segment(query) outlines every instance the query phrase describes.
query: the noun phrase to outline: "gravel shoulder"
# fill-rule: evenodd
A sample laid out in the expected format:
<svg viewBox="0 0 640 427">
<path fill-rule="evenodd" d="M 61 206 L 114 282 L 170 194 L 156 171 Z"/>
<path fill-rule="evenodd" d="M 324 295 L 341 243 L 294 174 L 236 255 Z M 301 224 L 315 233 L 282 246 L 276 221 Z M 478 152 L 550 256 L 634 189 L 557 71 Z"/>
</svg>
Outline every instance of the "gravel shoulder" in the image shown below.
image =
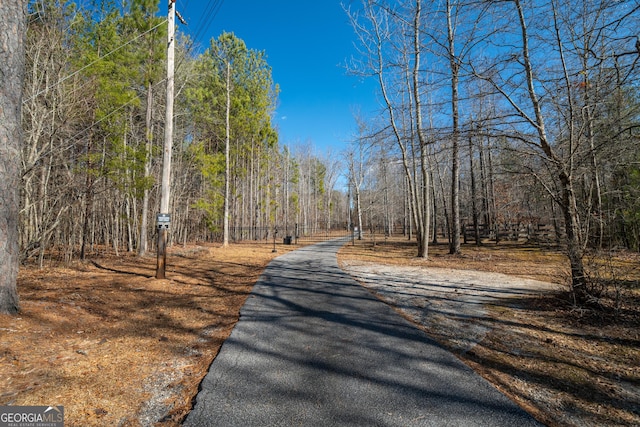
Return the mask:
<svg viewBox="0 0 640 427">
<path fill-rule="evenodd" d="M 497 246 L 467 247 L 463 256 L 447 256 L 445 247 L 436 247 L 428 261 L 416 259 L 409 244 L 397 241 L 344 247 L 339 258 L 341 267 L 375 296 L 385 302 L 450 351 L 544 424 L 551 427 L 560 426 L 593 427 L 605 425 L 640 426 L 640 379 L 637 368 L 640 362 L 638 318 L 637 257 L 621 253 L 615 260 L 619 275 L 626 271 L 626 281 L 613 290 L 621 291 L 624 298 L 617 318 L 602 317 L 601 311 L 572 307 L 562 283 L 566 266 L 560 254 L 527 246 Z"/>
<path fill-rule="evenodd" d="M 523 298 L 558 289 L 558 285 L 541 281 L 516 277 L 498 273 L 442 268 L 384 265 L 370 262 L 350 260 L 341 263 L 341 267 L 355 279 L 383 300 L 400 310 L 403 314 L 438 336 L 444 337 L 455 352 L 465 353 L 480 343 L 492 327 L 488 321 L 487 305 L 506 305 L 515 304 Z"/>
</svg>

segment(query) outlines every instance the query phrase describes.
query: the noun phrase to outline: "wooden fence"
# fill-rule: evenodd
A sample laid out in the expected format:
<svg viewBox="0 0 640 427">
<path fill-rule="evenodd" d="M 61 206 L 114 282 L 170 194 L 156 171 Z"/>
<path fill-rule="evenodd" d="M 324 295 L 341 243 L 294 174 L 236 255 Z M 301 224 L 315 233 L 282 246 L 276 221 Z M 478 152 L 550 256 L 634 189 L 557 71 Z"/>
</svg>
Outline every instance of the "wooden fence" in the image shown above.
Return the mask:
<svg viewBox="0 0 640 427">
<path fill-rule="evenodd" d="M 480 241 L 485 240 L 498 242 L 503 241 L 527 241 L 550 242 L 556 240 L 556 233 L 554 227 L 548 224 L 515 223 L 513 224 L 496 224 L 492 225 L 482 224 L 478 224 L 478 232 Z M 478 239 L 474 225 L 463 224 L 462 231 L 464 239 L 464 243 L 476 242 Z"/>
</svg>

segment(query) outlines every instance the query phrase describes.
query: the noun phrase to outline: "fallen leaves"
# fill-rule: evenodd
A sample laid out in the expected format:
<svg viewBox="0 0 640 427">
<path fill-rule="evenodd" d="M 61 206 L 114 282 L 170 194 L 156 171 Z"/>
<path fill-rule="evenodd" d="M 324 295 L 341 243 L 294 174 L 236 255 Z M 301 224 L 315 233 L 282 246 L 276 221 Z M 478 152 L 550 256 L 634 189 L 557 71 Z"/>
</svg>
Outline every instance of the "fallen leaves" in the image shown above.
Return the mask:
<svg viewBox="0 0 640 427">
<path fill-rule="evenodd" d="M 169 254 L 167 280 L 154 280 L 155 257 L 104 256 L 93 263 L 75 263 L 71 266 L 40 268 L 28 267 L 21 269 L 18 285 L 22 306 L 18 317 L 0 316 L 0 405 L 64 405 L 66 426 L 149 425 L 163 419 L 162 425 L 177 425 L 189 409 L 199 384 L 222 343 L 237 320 L 239 310 L 260 273 L 273 257 L 272 245 L 250 244 L 229 247 L 199 246 L 176 248 Z"/>
</svg>

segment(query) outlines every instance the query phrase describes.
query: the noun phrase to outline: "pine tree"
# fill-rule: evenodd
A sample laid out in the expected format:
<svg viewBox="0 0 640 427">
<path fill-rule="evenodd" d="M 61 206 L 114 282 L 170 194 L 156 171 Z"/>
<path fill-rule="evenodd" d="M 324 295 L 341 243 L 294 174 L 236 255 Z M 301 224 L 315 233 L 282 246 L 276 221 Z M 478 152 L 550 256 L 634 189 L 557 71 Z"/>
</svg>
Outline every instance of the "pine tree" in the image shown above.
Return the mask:
<svg viewBox="0 0 640 427">
<path fill-rule="evenodd" d="M 21 123 L 22 85 L 24 70 L 24 40 L 26 29 L 26 1 L 10 0 L 3 3 L 3 18 L 0 22 L 0 72 L 3 81 L 0 96 L 0 313 L 14 314 L 20 310 L 16 284 L 19 260 L 18 229 L 20 176 L 19 161 L 22 139 Z"/>
</svg>

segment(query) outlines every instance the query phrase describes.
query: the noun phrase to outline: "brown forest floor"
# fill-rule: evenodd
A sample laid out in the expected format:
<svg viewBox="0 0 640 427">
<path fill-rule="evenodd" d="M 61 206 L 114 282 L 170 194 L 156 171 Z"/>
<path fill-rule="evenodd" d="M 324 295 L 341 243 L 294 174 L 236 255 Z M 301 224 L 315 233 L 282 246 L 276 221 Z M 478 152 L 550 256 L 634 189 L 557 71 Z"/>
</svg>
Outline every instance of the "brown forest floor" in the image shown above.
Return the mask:
<svg viewBox="0 0 640 427">
<path fill-rule="evenodd" d="M 160 419 L 160 425 L 177 425 L 190 408 L 200 382 L 220 347 L 237 321 L 239 311 L 257 278 L 272 258 L 294 248 L 290 246 L 278 248 L 278 253 L 272 253 L 273 246 L 267 244 L 231 245 L 227 249 L 211 246 L 196 246 L 174 249 L 169 252 L 166 280 L 155 280 L 155 256 L 139 258 L 129 254 L 118 257 L 107 255 L 83 263 L 77 262 L 67 267 L 21 268 L 18 284 L 22 312 L 16 317 L 0 316 L 0 405 L 64 405 L 66 426 L 147 426 Z"/>
<path fill-rule="evenodd" d="M 17 317 L 0 316 L 0 405 L 64 405 L 66 426 L 141 425 L 177 425 L 189 410 L 201 379 L 237 320 L 239 310 L 260 273 L 272 258 L 296 247 L 278 245 L 278 253 L 272 253 L 272 244 L 242 244 L 223 249 L 217 246 L 191 246 L 170 250 L 166 280 L 154 280 L 155 258 L 105 254 L 69 266 L 23 267 L 18 282 L 22 311 Z M 561 413 L 569 412 L 582 422 L 575 425 L 631 425 L 639 419 L 640 343 L 637 256 L 623 254 L 614 258 L 621 271 L 632 270 L 625 278 L 636 283 L 634 290 L 624 289 L 626 300 L 616 319 L 591 311 L 572 310 L 563 299 L 551 296 L 524 301 L 517 307 L 495 306 L 491 311 L 496 326 L 480 345 L 460 357 L 548 425 L 571 425 Z M 354 258 L 390 264 L 425 265 L 499 272 L 559 283 L 566 277 L 564 259 L 559 254 L 522 246 L 464 247 L 464 256 L 448 256 L 443 246 L 432 248 L 430 261 L 414 258 L 415 245 L 399 239 L 376 242 L 365 241 L 343 247 L 339 258 Z M 445 345 L 447 337 L 435 337 Z"/>
</svg>

